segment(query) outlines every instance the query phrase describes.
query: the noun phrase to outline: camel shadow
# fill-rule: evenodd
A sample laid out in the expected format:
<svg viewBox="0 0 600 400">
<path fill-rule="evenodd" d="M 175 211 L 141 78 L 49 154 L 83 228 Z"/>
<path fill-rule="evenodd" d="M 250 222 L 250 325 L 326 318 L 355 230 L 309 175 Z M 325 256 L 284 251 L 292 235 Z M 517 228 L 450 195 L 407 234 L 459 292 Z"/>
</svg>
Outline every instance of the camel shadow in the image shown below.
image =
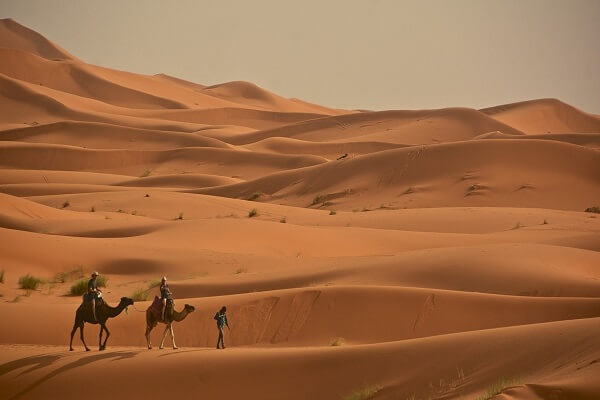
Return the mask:
<svg viewBox="0 0 600 400">
<path fill-rule="evenodd" d="M 52 371 L 14 395 L 8 399 L 10 400 L 17 399 L 23 396 L 43 383 L 56 376 L 72 369 L 84 366 L 105 359 L 114 359 L 111 361 L 116 361 L 134 357 L 138 353 L 131 351 L 117 351 L 115 352 L 86 356 L 62 366 Z M 22 375 L 50 365 L 62 357 L 58 355 L 48 355 L 46 356 L 40 356 L 28 357 L 24 359 L 12 361 L 6 364 L 0 365 L 0 375 L 4 374 L 13 369 L 30 365 L 34 365 L 19 375 Z"/>
<path fill-rule="evenodd" d="M 159 357 L 163 357 L 168 356 L 185 353 L 196 352 L 203 352 L 212 350 L 209 348 L 203 348 L 201 349 L 197 349 L 183 350 L 179 350 L 163 354 L 159 355 Z"/>
<path fill-rule="evenodd" d="M 38 355 L 16 360 L 0 365 L 0 376 L 1 376 L 13 370 L 32 365 L 30 368 L 22 372 L 17 376 L 20 376 L 29 373 L 35 370 L 49 366 L 62 357 L 59 355 Z"/>
</svg>

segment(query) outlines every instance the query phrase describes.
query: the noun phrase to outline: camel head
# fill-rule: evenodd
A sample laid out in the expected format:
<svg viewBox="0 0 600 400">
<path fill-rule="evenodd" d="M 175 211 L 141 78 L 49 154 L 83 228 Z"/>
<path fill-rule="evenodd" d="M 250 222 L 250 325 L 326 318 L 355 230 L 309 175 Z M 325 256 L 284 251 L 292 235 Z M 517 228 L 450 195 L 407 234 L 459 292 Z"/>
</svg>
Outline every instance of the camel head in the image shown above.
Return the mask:
<svg viewBox="0 0 600 400">
<path fill-rule="evenodd" d="M 130 305 L 133 305 L 134 303 L 133 299 L 125 297 L 122 297 L 119 304 L 121 306 L 126 307 Z"/>
<path fill-rule="evenodd" d="M 187 311 L 187 313 L 191 313 L 191 312 L 195 311 L 195 307 L 191 305 L 187 304 L 185 304 L 184 307 L 185 311 Z"/>
</svg>

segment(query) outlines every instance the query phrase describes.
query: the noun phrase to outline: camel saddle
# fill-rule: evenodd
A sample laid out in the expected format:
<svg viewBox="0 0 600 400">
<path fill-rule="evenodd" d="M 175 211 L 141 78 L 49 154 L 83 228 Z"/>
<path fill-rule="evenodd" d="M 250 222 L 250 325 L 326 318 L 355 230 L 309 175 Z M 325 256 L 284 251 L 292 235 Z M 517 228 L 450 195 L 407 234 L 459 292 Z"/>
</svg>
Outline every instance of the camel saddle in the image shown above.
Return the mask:
<svg viewBox="0 0 600 400">
<path fill-rule="evenodd" d="M 154 316 L 156 320 L 161 321 L 162 321 L 162 318 L 163 304 L 160 298 L 156 296 L 155 296 L 153 301 L 149 308 L 149 309 Z M 173 300 L 167 299 L 167 312 L 168 312 L 170 308 L 172 311 L 173 307 Z"/>
</svg>

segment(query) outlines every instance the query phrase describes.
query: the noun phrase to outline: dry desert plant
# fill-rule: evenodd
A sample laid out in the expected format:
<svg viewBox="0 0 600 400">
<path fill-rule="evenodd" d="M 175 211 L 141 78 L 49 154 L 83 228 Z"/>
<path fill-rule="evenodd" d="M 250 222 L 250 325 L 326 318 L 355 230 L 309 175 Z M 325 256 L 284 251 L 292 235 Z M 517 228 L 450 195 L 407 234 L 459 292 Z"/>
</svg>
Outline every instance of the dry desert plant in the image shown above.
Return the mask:
<svg viewBox="0 0 600 400">
<path fill-rule="evenodd" d="M 502 378 L 502 379 L 494 383 L 488 387 L 485 394 L 480 396 L 475 399 L 478 400 L 489 400 L 493 398 L 497 395 L 503 392 L 504 389 L 518 385 L 520 382 L 520 380 L 515 378 Z"/>
<path fill-rule="evenodd" d="M 147 300 L 148 296 L 147 290 L 146 290 L 142 288 L 139 288 L 135 290 L 131 297 L 135 301 L 143 301 Z"/>
<path fill-rule="evenodd" d="M 375 385 L 370 385 L 362 388 L 348 395 L 344 396 L 343 400 L 367 400 L 373 398 L 377 392 L 381 391 L 381 386 Z"/>
<path fill-rule="evenodd" d="M 43 280 L 35 277 L 29 274 L 26 274 L 26 275 L 19 278 L 19 285 L 21 289 L 32 290 L 36 290 L 39 285 L 45 281 Z"/>
</svg>

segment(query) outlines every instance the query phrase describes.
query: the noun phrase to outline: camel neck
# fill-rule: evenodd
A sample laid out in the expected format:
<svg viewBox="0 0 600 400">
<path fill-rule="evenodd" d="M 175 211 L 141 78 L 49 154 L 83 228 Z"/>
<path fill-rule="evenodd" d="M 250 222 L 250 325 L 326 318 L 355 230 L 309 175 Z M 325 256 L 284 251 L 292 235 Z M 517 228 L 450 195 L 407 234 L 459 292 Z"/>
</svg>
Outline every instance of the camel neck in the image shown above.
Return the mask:
<svg viewBox="0 0 600 400">
<path fill-rule="evenodd" d="M 186 318 L 186 317 L 188 314 L 188 312 L 186 308 L 184 306 L 184 309 L 180 312 L 174 311 L 173 318 L 173 320 L 177 322 L 181 321 Z"/>
<path fill-rule="evenodd" d="M 107 317 L 112 318 L 118 316 L 123 310 L 126 306 L 121 302 L 116 307 L 112 307 L 109 305 L 105 303 L 107 308 Z"/>
</svg>

